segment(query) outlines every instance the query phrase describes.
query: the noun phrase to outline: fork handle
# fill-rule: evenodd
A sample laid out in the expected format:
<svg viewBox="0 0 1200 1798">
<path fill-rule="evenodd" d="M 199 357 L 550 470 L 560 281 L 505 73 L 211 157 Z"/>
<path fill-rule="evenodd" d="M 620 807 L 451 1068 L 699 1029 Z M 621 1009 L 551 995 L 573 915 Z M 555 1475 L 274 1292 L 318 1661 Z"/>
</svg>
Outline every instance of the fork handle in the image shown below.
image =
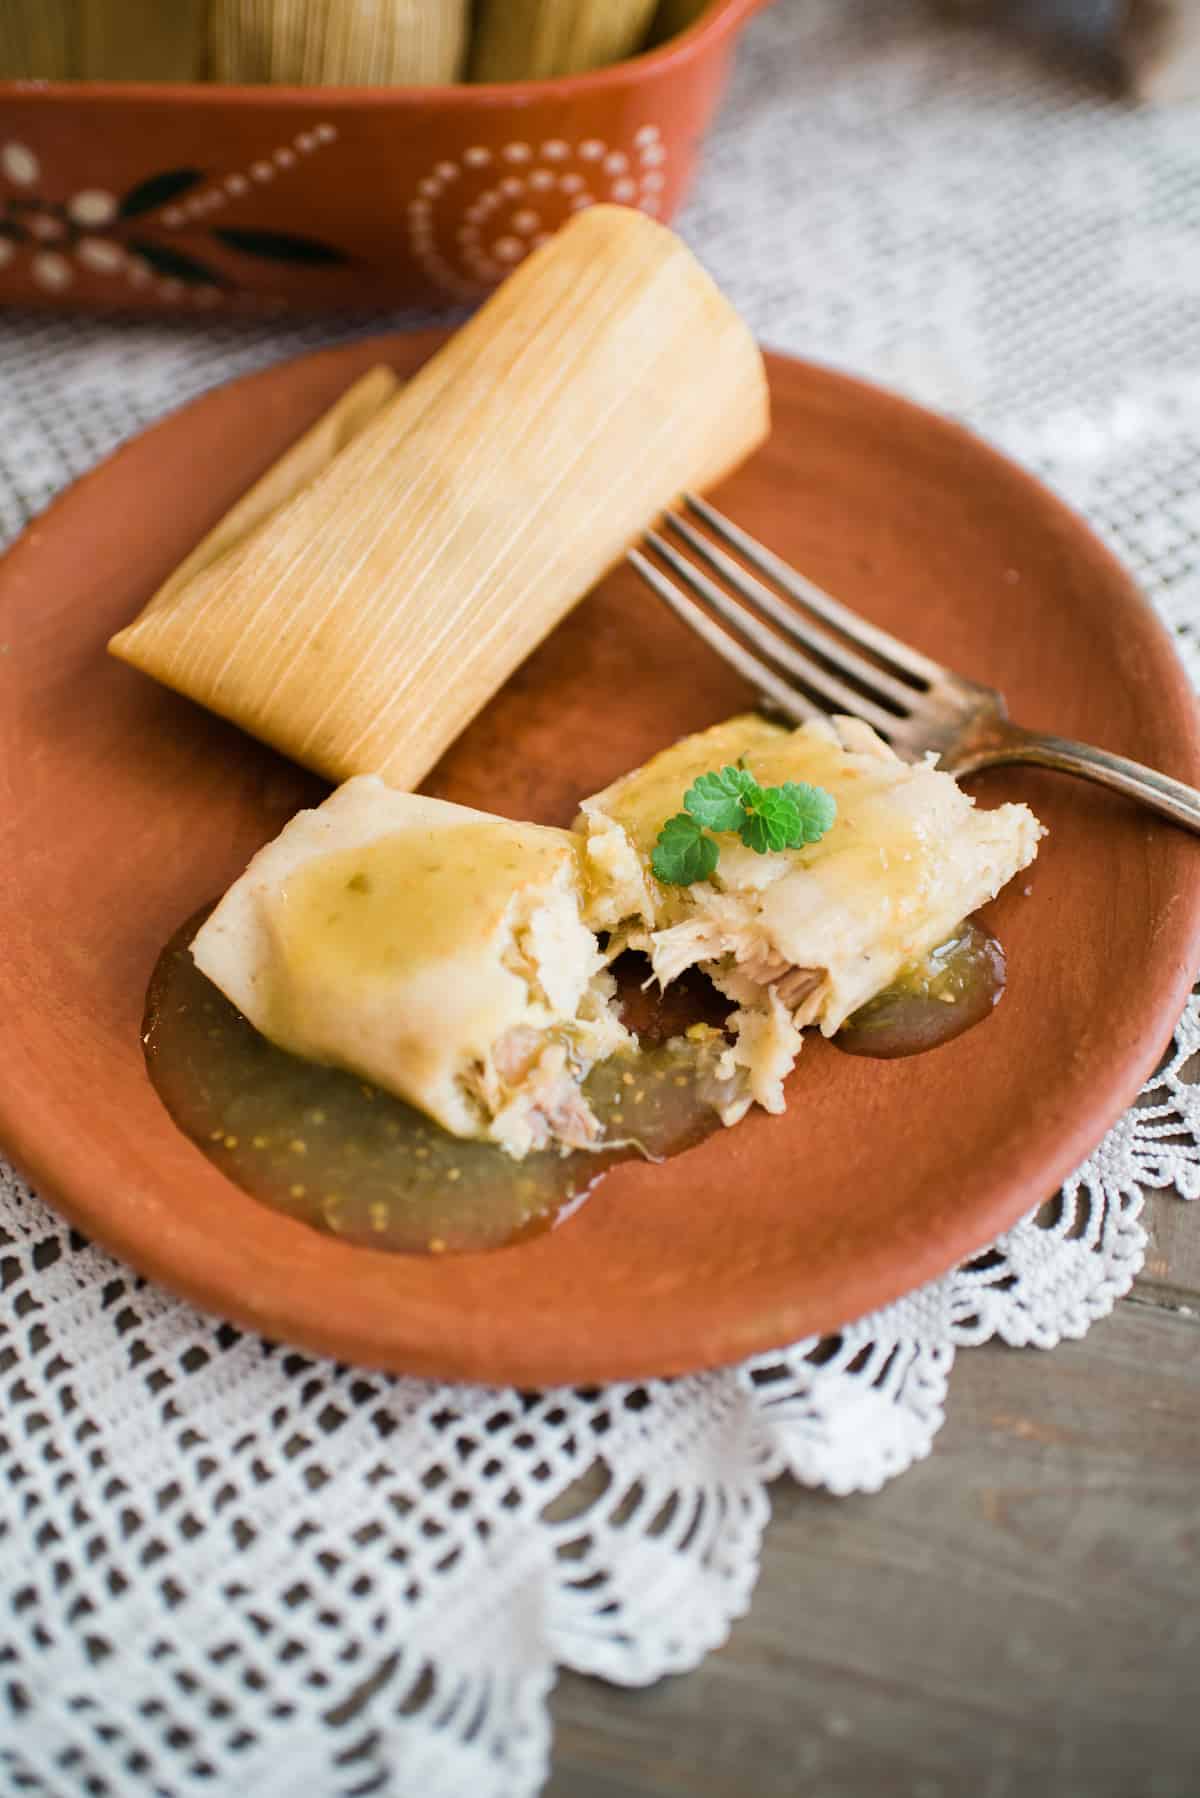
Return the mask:
<svg viewBox="0 0 1200 1798">
<path fill-rule="evenodd" d="M 1127 796 L 1200 835 L 1200 792 L 1180 781 L 1127 758 L 1084 743 L 1027 731 L 1010 724 L 1000 739 L 988 745 L 986 753 L 973 765 L 978 766 L 1017 762 L 1037 765 L 1083 777 Z"/>
</svg>

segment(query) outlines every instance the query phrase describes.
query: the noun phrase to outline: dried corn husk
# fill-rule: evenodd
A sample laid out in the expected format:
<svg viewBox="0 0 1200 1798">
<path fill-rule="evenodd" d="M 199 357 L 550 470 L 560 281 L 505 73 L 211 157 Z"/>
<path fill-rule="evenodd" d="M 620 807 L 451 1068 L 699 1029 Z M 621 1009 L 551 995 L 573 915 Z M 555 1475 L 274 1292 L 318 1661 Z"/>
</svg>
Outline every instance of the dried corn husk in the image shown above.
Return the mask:
<svg viewBox="0 0 1200 1798">
<path fill-rule="evenodd" d="M 713 484 L 761 442 L 769 423 L 763 361 L 748 331 L 679 239 L 633 209 L 599 206 L 583 212 L 523 264 L 451 341 L 298 495 L 212 565 L 179 579 L 109 646 L 117 655 L 333 779 L 375 771 L 397 787 L 414 786 L 519 663 L 682 489 Z"/>
<path fill-rule="evenodd" d="M 218 81 L 366 85 L 421 85 L 455 81 L 460 76 L 466 47 L 469 0 L 213 0 L 211 34 L 213 74 Z"/>
<path fill-rule="evenodd" d="M 88 80 L 197 81 L 203 74 L 206 0 L 78 0 L 79 32 L 79 74 Z"/>
<path fill-rule="evenodd" d="M 654 15 L 650 37 L 653 44 L 660 44 L 680 34 L 694 24 L 708 8 L 712 0 L 661 0 Z"/>
<path fill-rule="evenodd" d="M 477 15 L 471 58 L 471 79 L 481 83 L 548 77 L 600 67 L 632 55 L 643 45 L 656 5 L 656 0 L 482 0 Z"/>
<path fill-rule="evenodd" d="M 399 390 L 399 380 L 391 370 L 380 365 L 361 376 L 319 420 L 255 483 L 203 539 L 155 595 L 143 618 L 152 610 L 169 606 L 174 596 L 196 576 L 215 565 L 223 556 L 256 533 L 274 513 L 308 487 Z"/>
<path fill-rule="evenodd" d="M 77 35 L 79 0 L 0 0 L 0 79 L 30 78 L 54 80 L 68 78 L 76 74 Z"/>
</svg>

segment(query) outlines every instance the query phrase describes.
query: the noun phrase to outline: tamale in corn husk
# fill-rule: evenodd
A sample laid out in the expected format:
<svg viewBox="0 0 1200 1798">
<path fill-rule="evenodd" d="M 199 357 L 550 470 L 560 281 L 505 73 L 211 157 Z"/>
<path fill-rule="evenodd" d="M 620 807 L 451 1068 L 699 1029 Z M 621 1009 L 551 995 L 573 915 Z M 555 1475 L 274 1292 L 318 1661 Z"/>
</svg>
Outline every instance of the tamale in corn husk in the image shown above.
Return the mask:
<svg viewBox="0 0 1200 1798">
<path fill-rule="evenodd" d="M 632 209 L 598 206 L 580 213 L 520 267 L 432 360 L 292 499 L 220 558 L 169 588 L 109 644 L 113 653 L 335 780 L 375 771 L 396 787 L 414 786 L 519 663 L 683 489 L 708 487 L 741 461 L 767 434 L 768 398 L 762 358 L 749 332 L 678 237 Z"/>
<path fill-rule="evenodd" d="M 400 382 L 392 371 L 380 365 L 364 374 L 261 477 L 202 540 L 157 593 L 146 611 L 166 606 L 196 576 L 215 565 L 226 554 L 254 535 L 274 513 L 308 487 L 399 390 Z"/>
<path fill-rule="evenodd" d="M 575 73 L 611 64 L 634 54 L 643 45 L 657 0 L 482 0 L 476 15 L 469 76 L 475 82 L 500 82 Z"/>
<path fill-rule="evenodd" d="M 455 81 L 461 73 L 466 47 L 470 0 L 212 0 L 211 33 L 213 75 L 217 81 L 365 85 L 424 85 Z"/>
<path fill-rule="evenodd" d="M 206 0 L 77 0 L 79 37 L 78 74 L 85 79 L 117 81 L 192 81 L 200 79 L 204 70 Z"/>
<path fill-rule="evenodd" d="M 0 79 L 32 79 L 59 80 L 69 78 L 77 73 L 77 48 L 79 0 L 0 0 Z"/>
</svg>

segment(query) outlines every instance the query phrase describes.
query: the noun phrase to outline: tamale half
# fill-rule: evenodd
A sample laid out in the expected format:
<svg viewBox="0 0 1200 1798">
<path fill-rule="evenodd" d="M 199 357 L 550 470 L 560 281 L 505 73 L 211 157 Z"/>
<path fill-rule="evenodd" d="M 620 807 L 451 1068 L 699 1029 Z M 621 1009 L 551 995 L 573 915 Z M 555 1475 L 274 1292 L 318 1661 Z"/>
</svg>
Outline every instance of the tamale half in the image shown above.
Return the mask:
<svg viewBox="0 0 1200 1798">
<path fill-rule="evenodd" d="M 677 236 L 631 209 L 598 206 L 581 213 L 523 263 L 432 360 L 292 499 L 215 562 L 176 582 L 110 643 L 112 652 L 334 780 L 375 771 L 396 787 L 414 786 L 518 664 L 683 489 L 711 486 L 755 448 L 768 431 L 767 385 L 761 355 L 745 326 Z"/>
<path fill-rule="evenodd" d="M 477 82 L 497 82 L 549 77 L 603 67 L 632 55 L 641 48 L 656 8 L 657 0 L 483 0 L 477 11 L 470 66 L 471 79 Z"/>
</svg>

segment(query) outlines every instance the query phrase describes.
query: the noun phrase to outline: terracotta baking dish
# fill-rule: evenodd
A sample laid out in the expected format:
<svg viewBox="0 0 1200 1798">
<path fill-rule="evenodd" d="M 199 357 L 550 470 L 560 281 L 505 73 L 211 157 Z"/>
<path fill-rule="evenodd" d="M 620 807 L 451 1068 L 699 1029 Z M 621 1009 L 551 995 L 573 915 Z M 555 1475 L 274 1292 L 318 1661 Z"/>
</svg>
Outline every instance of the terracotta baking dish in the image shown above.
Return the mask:
<svg viewBox="0 0 1200 1798">
<path fill-rule="evenodd" d="M 765 0 L 712 0 L 692 27 L 658 49 L 591 74 L 520 83 L 383 89 L 18 81 L 0 83 L 0 302 L 245 313 L 476 300 L 572 211 L 600 199 L 629 204 L 667 220 L 684 193 L 725 79 L 736 33 Z"/>
</svg>

